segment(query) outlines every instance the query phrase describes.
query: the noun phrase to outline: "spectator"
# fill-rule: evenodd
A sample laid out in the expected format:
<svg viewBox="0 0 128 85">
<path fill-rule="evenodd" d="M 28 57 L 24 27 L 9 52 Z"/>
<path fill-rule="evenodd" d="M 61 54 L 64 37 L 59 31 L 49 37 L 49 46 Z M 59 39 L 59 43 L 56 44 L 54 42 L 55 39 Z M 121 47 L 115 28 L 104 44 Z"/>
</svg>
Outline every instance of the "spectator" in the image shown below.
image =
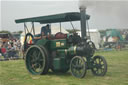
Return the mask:
<svg viewBox="0 0 128 85">
<path fill-rule="evenodd" d="M 20 51 L 21 47 L 21 43 L 20 40 L 18 40 L 17 45 L 17 46 Z"/>
<path fill-rule="evenodd" d="M 10 44 L 8 47 L 8 57 L 11 59 L 13 59 L 14 57 L 18 57 L 14 55 L 16 54 L 16 53 L 14 45 Z"/>
<path fill-rule="evenodd" d="M 11 48 L 12 44 L 9 44 L 8 47 L 8 58 L 11 58 L 12 57 L 12 53 Z"/>
<path fill-rule="evenodd" d="M 1 51 L 2 57 L 3 55 L 6 60 L 7 58 L 6 53 L 6 49 L 4 43 L 1 47 Z"/>
</svg>

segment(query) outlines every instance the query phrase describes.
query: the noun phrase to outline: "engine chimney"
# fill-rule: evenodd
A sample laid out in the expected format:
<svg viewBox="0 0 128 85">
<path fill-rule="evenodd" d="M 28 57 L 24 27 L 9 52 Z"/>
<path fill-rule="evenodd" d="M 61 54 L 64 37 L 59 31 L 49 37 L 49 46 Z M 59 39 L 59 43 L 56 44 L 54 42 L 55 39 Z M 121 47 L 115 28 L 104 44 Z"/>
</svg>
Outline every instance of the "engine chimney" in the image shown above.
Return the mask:
<svg viewBox="0 0 128 85">
<path fill-rule="evenodd" d="M 81 22 L 81 33 L 82 39 L 85 39 L 86 37 L 86 8 L 82 7 L 80 7 L 81 20 L 80 24 Z"/>
</svg>

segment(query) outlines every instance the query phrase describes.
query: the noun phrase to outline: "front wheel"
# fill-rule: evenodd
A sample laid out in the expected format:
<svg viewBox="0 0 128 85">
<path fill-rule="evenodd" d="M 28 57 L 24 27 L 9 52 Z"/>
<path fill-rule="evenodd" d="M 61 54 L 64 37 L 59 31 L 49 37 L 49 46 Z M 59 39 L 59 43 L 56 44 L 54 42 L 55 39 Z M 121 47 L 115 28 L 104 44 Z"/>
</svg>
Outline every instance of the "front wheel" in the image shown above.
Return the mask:
<svg viewBox="0 0 128 85">
<path fill-rule="evenodd" d="M 104 76 L 106 74 L 107 70 L 107 63 L 104 57 L 102 56 L 94 56 L 93 59 L 93 68 L 91 69 L 93 74 L 97 76 Z"/>
<path fill-rule="evenodd" d="M 79 56 L 76 56 L 72 58 L 70 65 L 71 74 L 75 77 L 79 78 L 83 78 L 85 76 L 86 72 L 87 68 L 86 70 L 87 66 L 86 63 L 83 57 Z"/>
</svg>

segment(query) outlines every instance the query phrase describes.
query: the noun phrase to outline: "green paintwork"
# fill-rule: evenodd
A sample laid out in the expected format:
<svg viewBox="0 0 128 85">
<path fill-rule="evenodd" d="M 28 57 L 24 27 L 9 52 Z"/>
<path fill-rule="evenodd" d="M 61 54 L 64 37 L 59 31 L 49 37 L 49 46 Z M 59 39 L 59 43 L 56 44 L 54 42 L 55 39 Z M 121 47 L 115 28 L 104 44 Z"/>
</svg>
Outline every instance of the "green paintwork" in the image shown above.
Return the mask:
<svg viewBox="0 0 128 85">
<path fill-rule="evenodd" d="M 54 58 L 53 63 L 54 70 L 63 70 L 67 68 L 68 68 L 68 63 L 67 65 L 65 57 L 57 57 L 59 58 Z"/>
<path fill-rule="evenodd" d="M 54 15 L 42 16 L 29 18 L 19 19 L 15 20 L 16 23 L 20 23 L 29 22 L 38 22 L 43 24 L 48 23 L 54 23 L 61 22 L 74 21 L 80 21 L 80 13 L 78 12 L 69 12 L 67 13 L 56 14 Z M 91 17 L 88 15 L 86 15 L 87 20 Z"/>
<path fill-rule="evenodd" d="M 57 49 L 57 55 L 55 59 L 54 57 L 53 63 L 53 67 L 55 71 L 65 70 L 65 69 L 69 68 L 69 64 L 65 61 L 67 60 L 65 54 L 65 49 Z"/>
<path fill-rule="evenodd" d="M 45 46 L 46 44 L 49 40 L 47 39 L 40 39 L 42 40 L 38 40 L 36 43 L 36 45 L 40 45 Z"/>
<path fill-rule="evenodd" d="M 62 49 L 66 49 L 68 45 L 67 46 L 66 39 L 54 39 L 56 40 L 51 40 L 50 42 L 50 46 L 51 50 Z"/>
</svg>

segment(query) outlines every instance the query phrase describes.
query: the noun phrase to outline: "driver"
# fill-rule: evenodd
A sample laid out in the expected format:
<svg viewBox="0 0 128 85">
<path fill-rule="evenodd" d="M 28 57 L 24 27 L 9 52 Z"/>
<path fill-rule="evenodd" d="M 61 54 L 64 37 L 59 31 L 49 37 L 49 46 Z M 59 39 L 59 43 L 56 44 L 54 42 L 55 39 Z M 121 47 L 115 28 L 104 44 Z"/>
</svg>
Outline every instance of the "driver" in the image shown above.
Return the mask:
<svg viewBox="0 0 128 85">
<path fill-rule="evenodd" d="M 47 25 L 42 27 L 41 30 L 41 32 L 38 36 L 40 37 L 35 36 L 34 39 L 43 39 L 41 38 L 46 39 L 47 36 L 51 35 L 51 29 L 49 24 L 47 24 Z"/>
</svg>

